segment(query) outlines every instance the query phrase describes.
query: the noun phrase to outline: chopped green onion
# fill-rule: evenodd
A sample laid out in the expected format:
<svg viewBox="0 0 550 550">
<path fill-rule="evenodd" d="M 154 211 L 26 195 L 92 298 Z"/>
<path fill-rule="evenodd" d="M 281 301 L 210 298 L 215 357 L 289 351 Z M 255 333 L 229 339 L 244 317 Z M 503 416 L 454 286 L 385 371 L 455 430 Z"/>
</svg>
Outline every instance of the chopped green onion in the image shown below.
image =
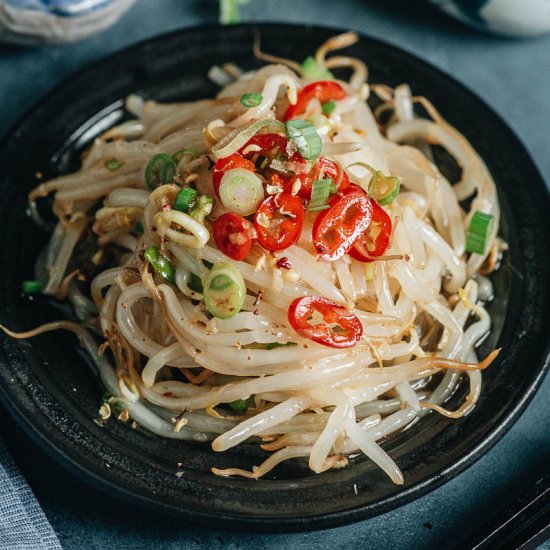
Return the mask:
<svg viewBox="0 0 550 550">
<path fill-rule="evenodd" d="M 224 206 L 228 209 L 242 216 L 246 216 L 255 213 L 259 204 L 264 198 L 264 190 L 262 180 L 251 171 L 241 168 L 236 168 L 227 171 L 223 176 L 220 184 L 219 191 L 220 198 Z"/>
<path fill-rule="evenodd" d="M 119 169 L 124 163 L 115 158 L 112 158 L 105 161 L 105 166 L 108 170 L 113 171 L 115 171 Z"/>
<path fill-rule="evenodd" d="M 285 347 L 298 345 L 296 343 L 292 342 L 288 342 L 284 344 L 274 342 L 272 343 L 268 343 L 265 348 L 267 350 L 271 350 L 280 347 Z"/>
<path fill-rule="evenodd" d="M 332 99 L 328 101 L 323 103 L 322 102 L 321 109 L 322 107 L 322 112 L 324 115 L 329 116 L 334 111 L 336 107 L 336 102 Z"/>
<path fill-rule="evenodd" d="M 325 67 L 320 63 L 312 56 L 308 56 L 301 64 L 302 74 L 304 78 L 315 80 L 333 80 L 334 76 L 332 72 Z"/>
<path fill-rule="evenodd" d="M 246 287 L 241 273 L 231 264 L 221 262 L 215 265 L 210 272 L 204 283 L 204 290 L 203 294 L 206 307 L 209 312 L 214 316 L 221 319 L 227 319 L 236 315 L 242 308 L 246 294 Z"/>
<path fill-rule="evenodd" d="M 214 204 L 214 199 L 205 195 L 201 195 L 196 201 L 189 212 L 189 215 L 194 219 L 200 223 L 203 223 L 205 218 L 210 214 L 213 208 Z"/>
<path fill-rule="evenodd" d="M 331 178 L 326 178 L 319 180 L 314 180 L 312 185 L 311 198 L 308 207 L 309 212 L 321 211 L 329 208 L 327 202 L 331 193 L 332 194 L 337 193 L 337 189 Z"/>
<path fill-rule="evenodd" d="M 248 2 L 250 0 L 220 0 L 220 9 L 219 20 L 220 24 L 224 25 L 235 24 L 240 22 L 239 6 Z"/>
<path fill-rule="evenodd" d="M 156 189 L 159 185 L 170 183 L 173 179 L 176 173 L 176 165 L 169 154 L 157 154 L 151 158 L 145 169 L 145 181 L 149 189 L 152 190 Z"/>
<path fill-rule="evenodd" d="M 255 162 L 256 167 L 260 170 L 263 170 L 267 168 L 271 161 L 272 160 L 268 157 L 259 154 Z"/>
<path fill-rule="evenodd" d="M 144 232 L 144 228 L 141 222 L 137 222 L 134 228 L 134 233 L 136 233 L 138 235 L 142 235 Z"/>
<path fill-rule="evenodd" d="M 492 232 L 494 221 L 494 216 L 476 210 L 471 219 L 467 232 L 465 250 L 468 252 L 484 255 L 486 252 L 490 237 Z"/>
<path fill-rule="evenodd" d="M 190 149 L 183 149 L 178 151 L 172 155 L 172 159 L 177 165 L 185 155 L 194 157 L 195 159 L 199 157 L 200 153 L 194 150 Z"/>
<path fill-rule="evenodd" d="M 311 160 L 315 159 L 320 155 L 322 148 L 322 142 L 314 125 L 302 119 L 293 119 L 285 122 L 285 129 L 288 136 L 295 144 L 301 156 L 306 160 Z"/>
<path fill-rule="evenodd" d="M 330 120 L 325 116 L 319 113 L 312 116 L 309 120 L 315 127 L 319 136 L 321 137 L 326 136 L 333 130 L 333 126 Z"/>
<path fill-rule="evenodd" d="M 201 279 L 196 274 L 192 273 L 191 273 L 187 284 L 188 288 L 194 292 L 202 294 L 203 292 L 203 287 Z"/>
<path fill-rule="evenodd" d="M 156 273 L 163 279 L 169 283 L 175 286 L 175 270 L 171 263 L 165 256 L 161 254 L 156 246 L 153 246 L 145 251 L 144 256 L 151 265 Z"/>
<path fill-rule="evenodd" d="M 174 209 L 185 213 L 188 212 L 197 197 L 198 193 L 195 189 L 189 188 L 184 188 L 179 191 L 176 197 L 173 207 Z"/>
<path fill-rule="evenodd" d="M 373 196 L 380 205 L 388 205 L 395 199 L 400 189 L 400 179 L 394 176 L 387 176 L 380 171 L 376 171 L 369 167 L 373 175 L 368 186 L 368 191 L 371 196 Z"/>
<path fill-rule="evenodd" d="M 253 93 L 245 93 L 240 98 L 240 102 L 244 107 L 249 108 L 256 107 L 262 103 L 263 97 L 261 94 Z"/>
<path fill-rule="evenodd" d="M 251 397 L 245 400 L 240 399 L 229 403 L 228 402 L 229 407 L 230 407 L 237 412 L 244 412 L 251 406 L 255 403 L 255 401 L 253 397 Z"/>
<path fill-rule="evenodd" d="M 42 292 L 44 287 L 43 283 L 37 280 L 27 280 L 22 282 L 22 292 L 25 294 L 37 294 Z"/>
</svg>

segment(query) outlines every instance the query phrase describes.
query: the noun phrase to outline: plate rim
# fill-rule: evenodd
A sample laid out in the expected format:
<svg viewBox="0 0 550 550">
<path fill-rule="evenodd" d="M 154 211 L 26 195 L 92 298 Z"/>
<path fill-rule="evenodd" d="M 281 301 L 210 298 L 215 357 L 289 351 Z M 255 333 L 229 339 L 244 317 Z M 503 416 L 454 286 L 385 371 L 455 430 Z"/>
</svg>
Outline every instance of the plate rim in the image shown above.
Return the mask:
<svg viewBox="0 0 550 550">
<path fill-rule="evenodd" d="M 379 501 L 337 511 L 306 516 L 270 517 L 256 517 L 217 511 L 209 512 L 186 509 L 128 489 L 90 470 L 64 450 L 32 424 L 9 393 L 8 389 L 0 382 L 0 399 L 12 418 L 36 444 L 58 463 L 92 487 L 98 488 L 131 503 L 151 510 L 166 512 L 178 516 L 185 521 L 208 525 L 214 517 L 217 521 L 216 528 L 230 530 L 272 533 L 307 531 L 335 527 L 359 521 L 390 511 L 408 503 L 434 490 L 458 475 L 488 452 L 512 427 L 532 400 L 550 368 L 550 340 L 541 356 L 542 364 L 529 381 L 523 393 L 518 396 L 500 420 L 488 431 L 484 440 L 466 450 L 448 466 L 396 494 L 386 497 Z M 17 132 L 17 128 L 25 123 L 73 79 L 77 79 L 105 63 L 159 41 L 188 32 L 220 31 L 226 27 L 216 24 L 203 24 L 181 28 L 138 41 L 86 65 L 62 80 L 38 100 L 5 132 L 0 141 L 0 152 Z M 493 116 L 515 142 L 521 154 L 531 163 L 532 170 L 538 175 L 546 190 L 544 199 L 550 204 L 550 192 L 535 161 L 522 141 L 502 116 L 466 85 L 436 66 L 406 49 L 357 31 L 359 37 L 421 65 L 472 96 Z M 325 25 L 295 24 L 280 22 L 261 21 L 253 23 L 243 23 L 232 27 L 247 29 L 274 27 L 340 33 L 344 29 Z"/>
</svg>

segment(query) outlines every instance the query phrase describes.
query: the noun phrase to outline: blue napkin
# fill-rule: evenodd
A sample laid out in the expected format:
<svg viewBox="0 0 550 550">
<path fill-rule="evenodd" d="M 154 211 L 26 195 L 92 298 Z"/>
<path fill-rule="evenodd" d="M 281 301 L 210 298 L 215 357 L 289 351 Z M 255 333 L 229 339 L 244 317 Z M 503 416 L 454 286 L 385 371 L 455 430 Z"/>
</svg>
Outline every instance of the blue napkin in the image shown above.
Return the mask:
<svg viewBox="0 0 550 550">
<path fill-rule="evenodd" d="M 53 530 L 28 485 L 5 448 L 4 444 L 0 440 L 0 547 L 12 550 L 60 550 L 61 546 Z"/>
</svg>

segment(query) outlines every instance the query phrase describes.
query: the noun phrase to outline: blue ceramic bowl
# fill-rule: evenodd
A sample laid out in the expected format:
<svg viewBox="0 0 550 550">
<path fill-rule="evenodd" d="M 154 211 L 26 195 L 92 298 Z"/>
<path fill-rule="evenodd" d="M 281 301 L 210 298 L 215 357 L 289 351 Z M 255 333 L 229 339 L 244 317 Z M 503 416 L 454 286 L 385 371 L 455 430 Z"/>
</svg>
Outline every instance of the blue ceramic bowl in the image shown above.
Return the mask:
<svg viewBox="0 0 550 550">
<path fill-rule="evenodd" d="M 546 0 L 429 0 L 435 5 L 448 14 L 470 25 L 485 31 L 517 37 L 528 37 L 550 32 L 550 2 Z"/>
<path fill-rule="evenodd" d="M 99 32 L 114 24 L 123 13 L 132 6 L 135 0 L 0 0 L 0 41 L 10 42 L 27 45 L 37 45 L 56 44 L 81 40 Z"/>
</svg>

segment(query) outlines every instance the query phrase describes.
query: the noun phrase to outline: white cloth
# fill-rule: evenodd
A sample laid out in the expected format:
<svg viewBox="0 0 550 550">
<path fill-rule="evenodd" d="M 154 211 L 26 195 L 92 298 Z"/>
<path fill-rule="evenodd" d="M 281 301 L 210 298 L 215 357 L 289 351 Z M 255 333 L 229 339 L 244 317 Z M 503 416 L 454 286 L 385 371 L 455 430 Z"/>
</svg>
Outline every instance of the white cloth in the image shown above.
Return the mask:
<svg viewBox="0 0 550 550">
<path fill-rule="evenodd" d="M 0 440 L 0 548 L 14 550 L 60 550 L 61 546 L 56 535 L 34 496 L 30 488 L 16 466 L 3 443 Z"/>
</svg>

